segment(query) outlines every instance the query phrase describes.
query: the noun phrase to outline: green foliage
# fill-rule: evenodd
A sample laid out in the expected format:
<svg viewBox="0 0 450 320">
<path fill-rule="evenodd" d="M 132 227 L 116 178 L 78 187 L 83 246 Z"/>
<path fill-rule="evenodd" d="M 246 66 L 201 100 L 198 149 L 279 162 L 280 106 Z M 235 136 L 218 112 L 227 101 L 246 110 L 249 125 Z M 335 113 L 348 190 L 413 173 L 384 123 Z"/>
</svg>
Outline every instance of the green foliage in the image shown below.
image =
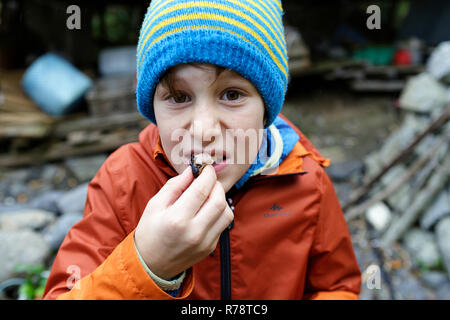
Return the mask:
<svg viewBox="0 0 450 320">
<path fill-rule="evenodd" d="M 441 257 L 440 257 L 435 265 L 431 267 L 427 266 L 423 261 L 419 259 L 417 260 L 417 264 L 419 268 L 420 271 L 424 273 L 431 271 L 444 271 L 445 273 L 445 269 L 443 261 Z"/>
<path fill-rule="evenodd" d="M 439 257 L 437 264 L 436 270 L 437 269 L 439 271 L 444 271 L 444 272 L 446 271 L 442 257 Z"/>
<path fill-rule="evenodd" d="M 92 32 L 92 36 L 96 39 L 102 38 L 101 37 L 102 32 L 101 27 L 101 16 L 97 14 L 93 15 L 91 23 Z"/>
<path fill-rule="evenodd" d="M 91 27 L 92 37 L 97 40 L 108 43 L 110 45 L 136 44 L 139 27 L 134 24 L 136 23 L 133 19 L 133 14 L 127 6 L 121 5 L 109 5 L 100 13 L 96 13 L 92 16 L 91 23 Z"/>
<path fill-rule="evenodd" d="M 417 264 L 421 272 L 425 273 L 430 271 L 430 268 L 425 264 L 424 264 L 422 260 L 418 259 L 417 262 Z"/>
<path fill-rule="evenodd" d="M 15 266 L 14 271 L 20 274 L 24 274 L 25 278 L 25 282 L 19 287 L 19 300 L 30 300 L 41 299 L 43 295 L 48 276 L 48 272 L 43 265 L 29 265 L 19 264 Z"/>
<path fill-rule="evenodd" d="M 120 42 L 124 42 L 128 39 L 129 27 L 130 22 L 131 18 L 129 13 L 125 7 L 115 6 L 110 6 L 106 10 L 104 18 L 106 37 L 110 42 L 116 43 Z"/>
</svg>

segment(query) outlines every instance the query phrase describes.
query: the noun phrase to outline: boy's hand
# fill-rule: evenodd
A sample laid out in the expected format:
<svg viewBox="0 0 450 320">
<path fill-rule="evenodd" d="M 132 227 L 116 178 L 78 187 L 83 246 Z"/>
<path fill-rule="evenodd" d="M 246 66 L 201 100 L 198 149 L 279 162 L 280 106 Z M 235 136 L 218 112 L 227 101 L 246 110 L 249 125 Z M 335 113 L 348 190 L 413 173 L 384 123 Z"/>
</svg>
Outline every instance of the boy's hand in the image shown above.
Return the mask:
<svg viewBox="0 0 450 320">
<path fill-rule="evenodd" d="M 136 247 L 149 268 L 156 275 L 167 280 L 182 272 L 201 260 L 215 249 L 221 233 L 232 221 L 234 217 L 233 213 L 227 203 L 224 190 L 221 184 L 217 179 L 214 168 L 210 165 L 206 166 L 198 178 L 194 180 L 190 167 L 186 168 L 183 173 L 170 179 L 148 203 L 136 229 L 135 236 Z"/>
</svg>

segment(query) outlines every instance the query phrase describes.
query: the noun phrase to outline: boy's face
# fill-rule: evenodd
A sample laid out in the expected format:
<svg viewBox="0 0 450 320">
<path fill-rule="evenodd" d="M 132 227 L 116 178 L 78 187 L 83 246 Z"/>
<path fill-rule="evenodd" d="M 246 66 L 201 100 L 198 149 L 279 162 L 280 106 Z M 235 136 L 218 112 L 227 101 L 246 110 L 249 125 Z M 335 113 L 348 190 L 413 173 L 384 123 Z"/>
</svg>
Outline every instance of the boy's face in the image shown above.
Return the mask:
<svg viewBox="0 0 450 320">
<path fill-rule="evenodd" d="M 201 63 L 197 66 L 185 64 L 178 65 L 172 69 L 173 75 L 173 88 L 177 95 L 172 96 L 168 88 L 160 82 L 156 88 L 154 98 L 154 112 L 163 148 L 172 165 L 178 173 L 182 173 L 189 164 L 191 154 L 206 153 L 211 155 L 216 162 L 214 166 L 217 177 L 226 192 L 241 178 L 256 157 L 262 140 L 264 113 L 264 101 L 252 83 L 241 76 L 237 72 L 226 69 L 217 76 L 214 65 Z"/>
</svg>

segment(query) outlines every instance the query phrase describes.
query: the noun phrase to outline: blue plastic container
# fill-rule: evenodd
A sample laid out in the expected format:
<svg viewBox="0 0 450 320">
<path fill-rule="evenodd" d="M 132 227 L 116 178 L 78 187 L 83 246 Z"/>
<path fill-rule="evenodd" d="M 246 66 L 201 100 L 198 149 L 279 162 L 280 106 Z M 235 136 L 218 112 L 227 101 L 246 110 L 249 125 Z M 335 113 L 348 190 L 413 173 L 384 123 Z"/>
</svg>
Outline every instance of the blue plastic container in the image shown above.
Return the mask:
<svg viewBox="0 0 450 320">
<path fill-rule="evenodd" d="M 70 63 L 61 57 L 51 53 L 47 53 L 38 58 L 26 71 L 22 79 L 22 88 L 27 94 L 45 113 L 56 116 L 64 115 L 71 111 L 80 102 L 82 98 L 92 85 L 92 80 L 77 69 Z"/>
</svg>

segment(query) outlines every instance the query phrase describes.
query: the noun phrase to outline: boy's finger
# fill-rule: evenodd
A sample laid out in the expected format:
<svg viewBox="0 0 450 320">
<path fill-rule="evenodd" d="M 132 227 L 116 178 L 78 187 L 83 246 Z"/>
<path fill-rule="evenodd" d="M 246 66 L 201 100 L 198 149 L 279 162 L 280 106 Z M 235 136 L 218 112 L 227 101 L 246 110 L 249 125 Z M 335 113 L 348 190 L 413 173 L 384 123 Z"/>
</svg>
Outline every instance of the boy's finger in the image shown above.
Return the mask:
<svg viewBox="0 0 450 320">
<path fill-rule="evenodd" d="M 195 215 L 199 209 L 209 196 L 213 187 L 214 187 L 217 178 L 214 169 L 211 165 L 207 165 L 203 170 L 201 174 L 196 178 L 186 190 L 178 199 L 173 205 L 176 206 L 181 210 L 191 215 Z"/>
<path fill-rule="evenodd" d="M 164 209 L 172 205 L 183 193 L 189 186 L 193 179 L 192 169 L 188 166 L 182 173 L 168 180 L 166 183 L 154 197 L 156 203 Z"/>
<path fill-rule="evenodd" d="M 234 218 L 234 214 L 230 207 L 227 205 L 226 209 L 220 214 L 217 220 L 215 220 L 213 224 L 209 227 L 205 236 L 205 242 L 208 243 L 217 243 L 218 239 L 223 231 L 229 226 L 232 222 Z"/>
<path fill-rule="evenodd" d="M 223 212 L 228 208 L 229 208 L 225 198 L 225 193 L 221 183 L 216 181 L 216 182 L 207 200 L 206 200 L 198 211 L 195 217 L 196 221 L 196 225 L 202 226 L 206 230 L 210 228 L 220 217 Z"/>
</svg>

